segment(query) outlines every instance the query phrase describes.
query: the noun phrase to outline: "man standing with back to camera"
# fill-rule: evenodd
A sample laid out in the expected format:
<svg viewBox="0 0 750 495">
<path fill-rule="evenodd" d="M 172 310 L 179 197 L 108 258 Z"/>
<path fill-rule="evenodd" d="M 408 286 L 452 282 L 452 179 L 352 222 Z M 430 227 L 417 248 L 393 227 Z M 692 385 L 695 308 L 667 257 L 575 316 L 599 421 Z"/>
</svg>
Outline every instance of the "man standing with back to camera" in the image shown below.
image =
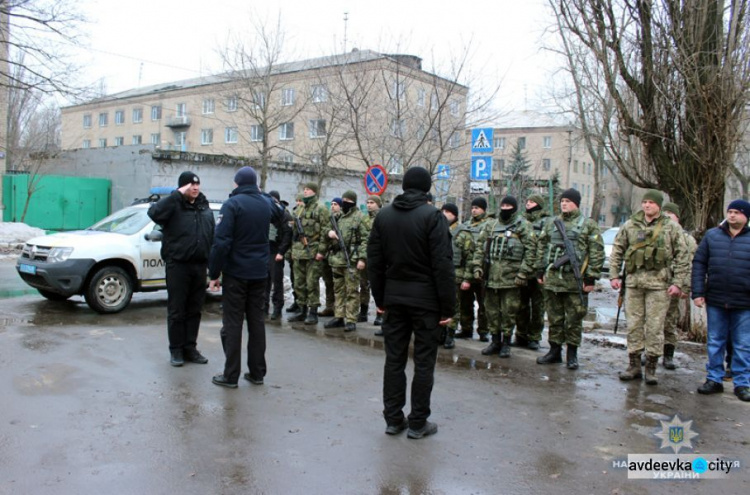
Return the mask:
<svg viewBox="0 0 750 495">
<path fill-rule="evenodd" d="M 395 198 L 392 204 L 383 208 L 374 221 L 367 249 L 368 273 L 376 306 L 385 310 L 383 329 L 386 355 L 383 387 L 384 417 L 387 424 L 386 434 L 395 435 L 408 428 L 407 437 L 417 439 L 437 433 L 437 424 L 427 421 L 430 415 L 430 399 L 434 381 L 434 371 L 442 325 L 450 324 L 455 308 L 456 292 L 450 235 L 446 219 L 437 209 L 427 203 L 427 194 L 431 187 L 431 176 L 425 168 L 412 167 L 403 176 L 404 193 Z M 406 368 L 411 335 L 414 334 L 414 374 L 411 391 L 411 411 L 407 422 L 403 412 L 406 401 Z"/>
<path fill-rule="evenodd" d="M 170 356 L 170 365 L 177 367 L 182 366 L 186 361 L 205 365 L 208 361 L 197 349 L 197 341 L 206 289 L 206 268 L 214 231 L 214 218 L 207 199 L 200 191 L 200 178 L 192 172 L 186 171 L 179 176 L 178 189 L 150 206 L 148 216 L 156 223 L 162 227 L 163 236 L 161 254 L 166 266 L 168 333 Z"/>
</svg>

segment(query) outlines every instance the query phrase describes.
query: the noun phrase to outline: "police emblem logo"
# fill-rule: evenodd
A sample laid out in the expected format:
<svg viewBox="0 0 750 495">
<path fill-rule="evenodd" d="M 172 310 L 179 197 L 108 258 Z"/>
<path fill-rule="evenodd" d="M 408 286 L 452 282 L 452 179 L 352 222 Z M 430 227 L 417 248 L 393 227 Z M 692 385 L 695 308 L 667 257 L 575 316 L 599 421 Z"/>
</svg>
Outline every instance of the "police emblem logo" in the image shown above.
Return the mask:
<svg viewBox="0 0 750 495">
<path fill-rule="evenodd" d="M 684 427 L 680 426 L 670 426 L 669 429 L 669 436 L 670 442 L 677 444 L 684 440 Z"/>
<path fill-rule="evenodd" d="M 692 420 L 684 422 L 676 415 L 669 421 L 660 421 L 661 427 L 654 435 L 661 440 L 660 449 L 671 448 L 675 454 L 679 454 L 681 449 L 693 450 L 693 446 L 691 440 L 699 435 L 692 430 Z"/>
</svg>

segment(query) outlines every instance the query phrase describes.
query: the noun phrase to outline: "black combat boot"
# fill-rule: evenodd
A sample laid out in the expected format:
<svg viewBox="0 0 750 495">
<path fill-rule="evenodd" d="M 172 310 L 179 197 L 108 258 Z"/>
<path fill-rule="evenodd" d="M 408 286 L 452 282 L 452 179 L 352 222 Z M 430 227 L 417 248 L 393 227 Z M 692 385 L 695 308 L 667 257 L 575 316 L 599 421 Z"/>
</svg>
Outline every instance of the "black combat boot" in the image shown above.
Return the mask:
<svg viewBox="0 0 750 495">
<path fill-rule="evenodd" d="M 490 340 L 490 338 L 488 336 L 488 332 L 479 332 L 479 341 L 482 342 L 489 342 Z"/>
<path fill-rule="evenodd" d="M 664 368 L 669 369 L 667 370 L 672 370 L 676 369 L 676 365 L 674 364 L 673 357 L 674 359 L 675 346 L 667 343 L 664 347 L 664 351 L 663 362 Z"/>
<path fill-rule="evenodd" d="M 629 353 L 629 366 L 627 370 L 619 374 L 619 379 L 624 381 L 628 381 L 642 378 L 641 357 L 641 352 Z"/>
<path fill-rule="evenodd" d="M 358 316 L 357 321 L 359 323 L 367 322 L 369 305 L 365 304 L 361 304 L 360 307 L 360 312 Z"/>
<path fill-rule="evenodd" d="M 455 341 L 454 337 L 455 333 L 455 329 L 451 328 L 448 328 L 445 340 L 442 346 L 446 349 L 453 349 L 455 346 Z"/>
<path fill-rule="evenodd" d="M 308 310 L 307 306 L 301 306 L 300 308 L 300 312 L 288 318 L 287 322 L 304 322 L 307 316 Z"/>
<path fill-rule="evenodd" d="M 373 323 L 374 326 L 381 326 L 383 322 L 383 315 L 381 314 L 377 314 L 375 319 Z"/>
<path fill-rule="evenodd" d="M 275 306 L 273 311 L 270 317 L 270 320 L 273 321 L 280 320 L 281 315 L 282 311 L 282 307 Z"/>
<path fill-rule="evenodd" d="M 300 311 L 301 309 L 295 300 L 295 302 L 285 311 L 288 313 L 295 313 Z"/>
<path fill-rule="evenodd" d="M 347 322 L 346 324 L 345 322 L 345 327 L 344 332 L 351 332 L 356 331 L 356 323 L 354 322 Z"/>
<path fill-rule="evenodd" d="M 501 351 L 502 345 L 502 338 L 501 334 L 497 333 L 491 335 L 492 339 L 491 343 L 485 348 L 481 352 L 482 355 L 492 355 L 496 354 Z"/>
<path fill-rule="evenodd" d="M 656 374 L 656 370 L 659 358 L 658 356 L 647 355 L 647 359 L 645 369 L 645 383 L 648 385 L 658 385 L 658 380 Z"/>
<path fill-rule="evenodd" d="M 183 349 L 175 349 L 170 351 L 170 362 L 171 366 L 178 367 L 183 366 L 185 362 L 183 353 Z"/>
<path fill-rule="evenodd" d="M 317 307 L 310 307 L 307 316 L 304 320 L 304 324 L 307 325 L 314 325 L 318 323 L 318 318 Z"/>
<path fill-rule="evenodd" d="M 550 342 L 550 349 L 547 354 L 536 359 L 537 364 L 551 364 L 562 363 L 562 345 Z"/>
<path fill-rule="evenodd" d="M 567 347 L 566 357 L 567 365 L 566 363 L 567 368 L 571 370 L 575 370 L 579 368 L 579 365 L 577 357 L 577 351 L 578 347 L 570 344 L 568 344 Z"/>
<path fill-rule="evenodd" d="M 507 358 L 511 357 L 511 349 L 510 345 L 511 341 L 511 335 L 502 335 L 502 345 L 499 352 L 499 358 Z"/>
<path fill-rule="evenodd" d="M 345 322 L 343 318 L 341 318 L 335 317 L 324 324 L 324 328 L 328 329 L 335 328 L 341 328 L 345 326 Z"/>
<path fill-rule="evenodd" d="M 540 346 L 538 341 L 532 340 L 528 342 L 527 347 L 528 349 L 533 350 L 539 350 Z"/>
<path fill-rule="evenodd" d="M 455 338 L 458 339 L 473 339 L 473 328 L 466 328 L 462 327 L 461 331 L 455 334 Z"/>
</svg>

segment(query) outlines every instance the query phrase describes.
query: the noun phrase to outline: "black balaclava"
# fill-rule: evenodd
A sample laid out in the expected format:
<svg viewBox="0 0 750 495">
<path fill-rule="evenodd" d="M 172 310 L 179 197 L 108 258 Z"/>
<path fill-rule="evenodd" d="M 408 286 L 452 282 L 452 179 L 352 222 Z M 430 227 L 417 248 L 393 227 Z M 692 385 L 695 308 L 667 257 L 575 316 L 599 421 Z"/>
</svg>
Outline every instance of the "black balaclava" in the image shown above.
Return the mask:
<svg viewBox="0 0 750 495">
<path fill-rule="evenodd" d="M 500 216 L 503 221 L 509 220 L 518 210 L 518 206 L 516 198 L 512 196 L 506 196 L 501 200 L 500 204 L 501 208 L 500 211 Z M 502 205 L 509 205 L 513 207 L 512 209 L 502 209 Z"/>
</svg>

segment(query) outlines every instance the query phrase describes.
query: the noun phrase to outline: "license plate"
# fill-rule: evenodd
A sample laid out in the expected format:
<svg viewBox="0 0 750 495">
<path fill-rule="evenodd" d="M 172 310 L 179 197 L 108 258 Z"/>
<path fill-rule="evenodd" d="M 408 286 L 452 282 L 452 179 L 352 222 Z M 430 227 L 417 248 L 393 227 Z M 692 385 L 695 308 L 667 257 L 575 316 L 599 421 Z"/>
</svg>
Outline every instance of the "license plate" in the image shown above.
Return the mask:
<svg viewBox="0 0 750 495">
<path fill-rule="evenodd" d="M 33 265 L 23 264 L 19 264 L 19 271 L 25 273 L 35 275 L 36 273 L 37 267 Z"/>
</svg>

